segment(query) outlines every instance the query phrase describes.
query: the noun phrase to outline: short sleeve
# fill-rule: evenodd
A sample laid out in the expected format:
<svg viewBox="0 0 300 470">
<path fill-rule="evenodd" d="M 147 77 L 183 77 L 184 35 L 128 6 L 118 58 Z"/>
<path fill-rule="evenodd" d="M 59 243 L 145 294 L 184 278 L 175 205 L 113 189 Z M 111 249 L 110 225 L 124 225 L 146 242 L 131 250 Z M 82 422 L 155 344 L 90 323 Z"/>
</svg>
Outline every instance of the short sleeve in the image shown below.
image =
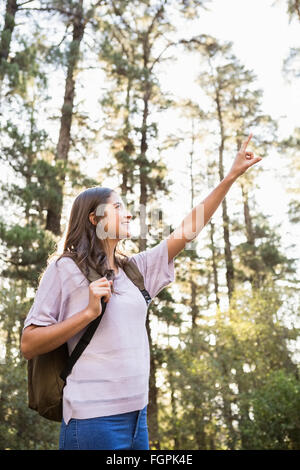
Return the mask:
<svg viewBox="0 0 300 470">
<path fill-rule="evenodd" d="M 61 299 L 61 280 L 54 260 L 52 261 L 45 270 L 40 281 L 33 304 L 30 309 L 25 320 L 23 330 L 31 324 L 42 326 L 48 326 L 57 323 L 60 311 Z"/>
<path fill-rule="evenodd" d="M 168 262 L 168 252 L 167 239 L 165 239 L 155 246 L 132 256 L 128 258 L 134 261 L 139 269 L 144 278 L 145 289 L 147 290 L 152 298 L 156 296 L 162 289 L 175 280 L 174 258 Z"/>
</svg>

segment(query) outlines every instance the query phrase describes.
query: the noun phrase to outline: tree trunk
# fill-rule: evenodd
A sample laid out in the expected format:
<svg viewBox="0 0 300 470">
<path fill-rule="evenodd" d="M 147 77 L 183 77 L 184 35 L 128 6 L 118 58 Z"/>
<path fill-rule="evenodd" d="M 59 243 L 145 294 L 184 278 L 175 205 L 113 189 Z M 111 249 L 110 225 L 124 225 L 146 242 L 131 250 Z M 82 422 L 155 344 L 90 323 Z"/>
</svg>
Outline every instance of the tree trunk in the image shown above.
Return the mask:
<svg viewBox="0 0 300 470">
<path fill-rule="evenodd" d="M 246 230 L 247 242 L 252 245 L 254 245 L 254 236 L 252 220 L 250 213 L 249 203 L 248 198 L 248 193 L 244 185 L 241 182 L 240 186 L 241 186 L 243 201 L 243 207 L 245 224 Z"/>
<path fill-rule="evenodd" d="M 150 91 L 146 90 L 144 94 L 144 105 L 142 125 L 140 150 L 139 165 L 140 187 L 140 201 L 139 199 L 140 207 L 140 245 L 139 247 L 140 251 L 144 251 L 146 248 L 146 238 L 147 232 L 146 217 L 147 195 L 147 188 L 146 165 L 147 161 L 146 158 L 146 154 L 148 146 L 147 141 L 147 120 L 149 112 L 148 107 L 148 102 L 150 95 Z"/>
<path fill-rule="evenodd" d="M 175 394 L 176 389 L 175 389 L 173 369 L 174 369 L 173 364 L 173 350 L 171 346 L 170 348 L 169 341 L 169 335 L 168 337 L 168 356 L 169 358 L 167 370 L 168 372 L 167 377 L 170 388 L 171 397 L 171 401 L 172 419 L 171 417 L 172 425 L 172 430 L 174 437 L 174 450 L 180 449 L 180 430 L 177 425 L 177 406 Z M 169 324 L 168 326 L 168 332 L 169 330 Z"/>
<path fill-rule="evenodd" d="M 229 386 L 230 375 L 230 371 L 228 369 L 228 365 L 224 361 L 222 357 L 222 350 L 218 350 L 218 355 L 224 380 L 222 386 L 223 411 L 223 418 L 226 426 L 228 430 L 227 445 L 229 450 L 235 450 L 236 443 L 237 437 L 236 432 L 233 426 L 233 418 L 231 406 L 232 400 L 231 401 L 232 392 Z"/>
<path fill-rule="evenodd" d="M 83 37 L 85 24 L 82 5 L 84 0 L 80 0 L 76 12 L 73 18 L 73 33 L 72 40 L 69 51 L 67 75 L 65 86 L 64 102 L 63 102 L 58 143 L 56 151 L 55 160 L 58 165 L 61 161 L 63 167 L 59 174 L 56 184 L 56 198 L 49 202 L 46 225 L 46 229 L 57 235 L 61 235 L 61 218 L 63 203 L 63 191 L 65 180 L 65 172 L 67 165 L 70 142 L 71 128 L 73 112 L 75 92 L 75 77 L 79 56 L 80 44 Z"/>
<path fill-rule="evenodd" d="M 227 445 L 229 450 L 234 450 L 235 448 L 237 437 L 236 432 L 233 426 L 233 418 L 231 406 L 232 400 L 232 392 L 230 389 L 229 385 L 231 381 L 230 366 L 224 359 L 223 349 L 223 345 L 219 343 L 217 336 L 216 341 L 215 349 L 217 357 L 217 362 L 219 363 L 219 367 L 221 374 L 222 380 L 220 393 L 221 391 L 222 400 L 223 404 L 222 409 L 224 423 L 228 430 Z M 217 322 L 219 313 L 217 312 Z"/>
<path fill-rule="evenodd" d="M 234 271 L 229 231 L 229 219 L 227 209 L 226 196 L 222 202 L 223 231 L 224 236 L 225 252 L 226 276 L 229 300 L 231 299 L 234 288 Z M 225 139 L 224 130 L 221 107 L 219 92 L 217 90 L 216 95 L 216 100 L 218 117 L 220 128 L 221 140 L 219 148 L 219 174 L 220 180 L 221 182 L 224 178 L 223 156 Z"/>
<path fill-rule="evenodd" d="M 250 212 L 248 196 L 248 192 L 243 183 L 240 183 L 241 188 L 242 192 L 243 207 L 244 217 L 246 232 L 247 242 L 250 247 L 250 252 L 253 257 L 255 256 L 256 247 L 255 246 L 255 238 L 253 228 L 252 220 Z M 253 266 L 253 274 L 250 280 L 251 284 L 254 289 L 259 289 L 261 284 L 261 280 L 262 280 L 260 271 L 258 266 L 256 270 Z"/>
<path fill-rule="evenodd" d="M 15 16 L 18 9 L 17 0 L 7 0 L 6 6 L 4 26 L 1 34 L 0 51 L 0 65 L 7 61 L 9 53 L 11 41 L 12 36 L 15 24 Z M 0 77 L 2 80 L 4 75 L 1 67 Z"/>
<path fill-rule="evenodd" d="M 139 250 L 143 252 L 146 248 L 147 223 L 146 225 L 146 210 L 148 197 L 147 190 L 147 162 L 146 153 L 148 148 L 147 139 L 147 123 L 149 112 L 149 102 L 151 94 L 151 85 L 146 79 L 145 81 L 143 99 L 144 105 L 141 132 L 140 155 L 138 159 L 139 165 L 140 189 L 140 197 L 139 201 L 140 205 L 140 227 Z M 159 435 L 158 430 L 158 410 L 157 397 L 158 391 L 156 385 L 156 364 L 153 352 L 151 331 L 148 311 L 146 322 L 150 347 L 150 370 L 149 393 L 149 437 L 150 445 L 154 446 L 156 449 L 160 449 Z M 145 70 L 148 69 L 149 52 L 148 37 L 149 36 L 145 35 L 143 46 L 144 57 L 143 64 Z"/>
<path fill-rule="evenodd" d="M 250 410 L 249 401 L 245 399 L 242 403 L 239 399 L 239 428 L 241 440 L 241 450 L 251 449 L 251 439 L 248 434 L 244 432 L 245 429 L 249 429 L 249 425 L 250 419 L 249 414 Z M 249 390 L 247 383 L 245 383 L 246 378 L 241 364 L 236 365 L 236 381 L 237 383 L 239 396 L 246 395 Z"/>
<path fill-rule="evenodd" d="M 132 79 L 128 78 L 126 93 L 126 103 L 125 107 L 126 111 L 124 121 L 124 130 L 123 134 L 124 144 L 122 158 L 118 160 L 120 161 L 121 182 L 120 187 L 121 191 L 121 195 L 125 197 L 128 191 L 133 192 L 133 188 L 134 184 L 133 179 L 133 175 L 134 167 L 132 157 L 135 151 L 135 147 L 130 137 L 130 129 L 131 129 L 129 117 L 130 117 L 130 94 L 132 86 Z"/>
<path fill-rule="evenodd" d="M 219 306 L 220 301 L 219 296 L 219 292 L 218 277 L 217 270 L 216 253 L 216 249 L 214 241 L 214 225 L 212 221 L 209 222 L 210 228 L 210 239 L 211 243 L 212 259 L 213 274 L 214 282 L 214 289 L 216 301 L 217 306 Z"/>
<path fill-rule="evenodd" d="M 193 264 L 193 260 L 189 258 L 189 268 L 190 276 L 189 280 L 191 293 L 190 303 L 192 322 L 192 327 L 193 349 L 195 346 L 195 335 L 194 335 L 197 323 L 198 309 L 196 301 L 197 297 L 197 285 L 194 281 Z M 190 177 L 190 187 L 191 193 L 190 206 L 190 210 L 192 210 L 194 206 L 195 191 L 194 186 L 194 178 L 193 167 L 194 159 L 195 135 L 195 128 L 194 117 L 192 117 L 191 122 L 192 125 L 191 140 L 190 165 L 189 163 Z"/>
<path fill-rule="evenodd" d="M 15 16 L 18 9 L 17 0 L 7 0 L 5 14 L 4 24 L 3 29 L 1 33 L 0 46 L 0 113 L 1 111 L 2 92 L 3 82 L 4 78 L 6 74 L 6 66 L 7 60 L 9 55 L 11 40 L 13 32 L 15 25 Z"/>
<path fill-rule="evenodd" d="M 158 410 L 157 397 L 158 391 L 156 385 L 156 365 L 153 345 L 150 325 L 149 318 L 149 311 L 148 313 L 146 323 L 146 327 L 148 335 L 150 352 L 150 368 L 149 391 L 148 419 L 149 427 L 149 441 L 150 449 L 160 449 L 159 431 L 158 424 Z"/>
<path fill-rule="evenodd" d="M 193 279 L 194 274 L 191 268 L 190 277 L 191 296 L 190 305 L 191 309 L 192 325 L 192 331 L 194 331 L 197 325 L 197 319 L 199 310 L 196 302 L 197 298 L 197 284 Z M 192 261 L 190 261 L 190 268 L 192 264 Z"/>
</svg>

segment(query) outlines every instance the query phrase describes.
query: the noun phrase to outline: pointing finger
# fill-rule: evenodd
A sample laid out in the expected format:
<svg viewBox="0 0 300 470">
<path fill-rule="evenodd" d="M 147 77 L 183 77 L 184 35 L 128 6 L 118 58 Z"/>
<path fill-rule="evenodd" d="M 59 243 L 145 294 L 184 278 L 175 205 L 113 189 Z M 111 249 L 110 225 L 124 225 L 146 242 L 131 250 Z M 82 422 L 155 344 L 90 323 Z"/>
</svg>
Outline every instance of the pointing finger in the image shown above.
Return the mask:
<svg viewBox="0 0 300 470">
<path fill-rule="evenodd" d="M 254 134 L 250 133 L 249 137 L 243 142 L 241 150 L 244 151 L 246 150 L 247 146 L 253 135 Z"/>
</svg>

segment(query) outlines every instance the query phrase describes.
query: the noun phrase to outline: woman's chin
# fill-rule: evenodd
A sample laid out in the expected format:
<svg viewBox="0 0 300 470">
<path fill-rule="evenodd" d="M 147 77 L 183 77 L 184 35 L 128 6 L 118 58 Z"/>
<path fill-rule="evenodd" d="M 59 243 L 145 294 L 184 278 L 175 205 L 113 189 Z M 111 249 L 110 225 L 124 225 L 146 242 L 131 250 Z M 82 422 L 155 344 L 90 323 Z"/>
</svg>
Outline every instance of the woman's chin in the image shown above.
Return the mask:
<svg viewBox="0 0 300 470">
<path fill-rule="evenodd" d="M 122 239 L 131 238 L 131 233 L 129 229 L 127 230 L 122 231 L 119 235 L 119 239 Z"/>
</svg>

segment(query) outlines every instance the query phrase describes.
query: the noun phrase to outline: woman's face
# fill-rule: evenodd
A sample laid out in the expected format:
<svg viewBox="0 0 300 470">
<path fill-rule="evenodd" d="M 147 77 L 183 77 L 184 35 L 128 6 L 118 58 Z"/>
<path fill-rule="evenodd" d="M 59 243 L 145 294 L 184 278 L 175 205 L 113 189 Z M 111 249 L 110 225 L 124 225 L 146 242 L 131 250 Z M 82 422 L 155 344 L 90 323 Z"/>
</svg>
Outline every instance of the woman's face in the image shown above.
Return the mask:
<svg viewBox="0 0 300 470">
<path fill-rule="evenodd" d="M 121 198 L 116 192 L 112 192 L 110 198 L 102 208 L 100 204 L 95 211 L 95 215 L 104 215 L 104 217 L 98 222 L 96 231 L 98 238 L 105 239 L 119 239 L 130 238 L 130 220 L 132 216 L 129 211 L 127 211 Z"/>
</svg>

